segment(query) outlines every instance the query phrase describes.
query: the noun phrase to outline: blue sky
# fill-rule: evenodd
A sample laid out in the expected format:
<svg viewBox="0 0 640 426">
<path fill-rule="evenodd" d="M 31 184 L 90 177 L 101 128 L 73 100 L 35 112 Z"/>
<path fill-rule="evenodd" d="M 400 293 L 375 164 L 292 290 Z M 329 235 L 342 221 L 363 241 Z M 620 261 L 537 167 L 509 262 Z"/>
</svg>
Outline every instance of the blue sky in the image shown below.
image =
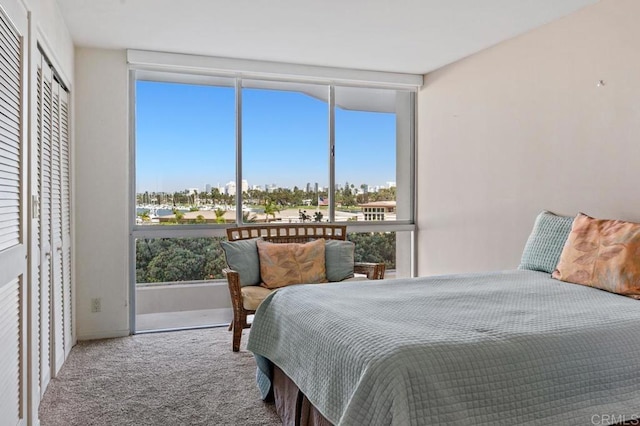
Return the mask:
<svg viewBox="0 0 640 426">
<path fill-rule="evenodd" d="M 224 186 L 227 182 L 235 180 L 235 96 L 233 88 L 138 81 L 136 89 L 136 191 L 180 191 L 190 187 L 203 190 L 206 184 Z M 243 178 L 247 180 L 250 186 L 272 184 L 283 187 L 299 186 L 304 189 L 307 182 L 328 186 L 328 109 L 326 103 L 302 93 L 260 89 L 243 89 Z M 343 110 L 336 107 L 336 183 L 343 184 L 347 181 L 358 187 L 364 183 L 374 186 L 395 180 L 395 114 Z"/>
</svg>

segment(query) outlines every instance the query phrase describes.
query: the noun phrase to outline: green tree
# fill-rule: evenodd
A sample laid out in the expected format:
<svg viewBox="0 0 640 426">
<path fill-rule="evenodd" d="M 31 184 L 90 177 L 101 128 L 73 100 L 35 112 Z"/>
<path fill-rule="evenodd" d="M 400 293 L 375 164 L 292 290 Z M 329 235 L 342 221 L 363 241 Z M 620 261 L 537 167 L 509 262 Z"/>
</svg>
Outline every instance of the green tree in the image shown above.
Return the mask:
<svg viewBox="0 0 640 426">
<path fill-rule="evenodd" d="M 367 203 L 369 200 L 368 185 L 366 184 L 361 184 L 360 187 L 362 193 L 359 195 L 360 201 L 360 203 Z"/>
<path fill-rule="evenodd" d="M 372 196 L 372 201 L 392 201 L 396 200 L 396 190 L 395 186 L 390 188 L 381 188 L 375 193 L 371 194 Z"/>
<path fill-rule="evenodd" d="M 305 197 L 305 192 L 300 189 L 296 186 L 295 186 L 291 195 L 290 205 L 298 206 L 303 204 L 303 200 Z"/>
<path fill-rule="evenodd" d="M 221 200 L 221 197 L 222 195 L 217 187 L 216 188 L 212 188 L 210 194 L 211 198 L 211 202 L 214 204 L 219 204 Z"/>
<path fill-rule="evenodd" d="M 150 211 L 147 209 L 146 209 L 136 215 L 141 218 L 143 222 L 148 222 L 151 220 L 150 215 Z"/>
<path fill-rule="evenodd" d="M 215 218 L 216 223 L 222 224 L 226 223 L 226 221 L 224 217 L 225 211 L 221 209 L 217 208 L 214 212 L 216 216 L 216 220 Z"/>
<path fill-rule="evenodd" d="M 264 212 L 266 220 L 268 221 L 268 217 L 271 216 L 275 221 L 276 213 L 280 212 L 280 208 L 274 203 L 270 200 L 266 200 L 264 207 Z"/>
<path fill-rule="evenodd" d="M 348 235 L 348 239 L 355 243 L 355 262 L 384 262 L 388 269 L 395 269 L 396 238 L 394 232 L 374 232 L 370 233 L 352 233 Z"/>
<path fill-rule="evenodd" d="M 222 271 L 226 266 L 226 259 L 219 244 L 214 247 L 212 246 L 208 252 L 205 258 L 205 274 L 204 279 L 219 279 L 224 278 Z"/>
<path fill-rule="evenodd" d="M 165 282 L 212 279 L 223 279 L 222 269 L 226 266 L 225 257 L 219 243 L 224 237 L 203 238 L 172 238 L 140 239 L 136 240 L 136 279 L 137 283 Z"/>
<path fill-rule="evenodd" d="M 249 204 L 256 205 L 262 204 L 265 197 L 265 192 L 259 189 L 250 189 L 247 194 L 248 196 L 247 200 Z"/>
<path fill-rule="evenodd" d="M 249 211 L 243 211 L 242 217 L 243 219 L 243 223 L 253 223 L 257 222 L 257 216 L 251 212 Z"/>
<path fill-rule="evenodd" d="M 172 246 L 167 250 L 160 253 L 149 262 L 148 269 L 148 275 L 151 282 L 163 282 L 180 281 L 201 280 L 204 276 L 204 269 L 205 259 L 202 254 L 192 252 L 184 248 L 176 246 Z"/>
</svg>

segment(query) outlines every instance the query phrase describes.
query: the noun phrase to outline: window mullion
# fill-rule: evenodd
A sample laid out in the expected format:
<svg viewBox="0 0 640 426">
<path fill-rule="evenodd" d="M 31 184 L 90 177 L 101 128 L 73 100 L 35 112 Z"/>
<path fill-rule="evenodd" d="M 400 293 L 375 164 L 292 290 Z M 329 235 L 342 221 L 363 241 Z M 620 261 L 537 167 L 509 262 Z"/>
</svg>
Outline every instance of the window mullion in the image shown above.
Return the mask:
<svg viewBox="0 0 640 426">
<path fill-rule="evenodd" d="M 242 194 L 242 79 L 238 77 L 235 81 L 235 98 L 236 134 L 236 200 L 235 204 L 236 208 L 236 223 L 240 225 L 243 223 Z"/>
<path fill-rule="evenodd" d="M 330 85 L 328 89 L 329 123 L 328 121 L 329 129 L 329 186 L 328 190 L 329 208 L 329 222 L 335 222 L 335 93 L 334 86 Z"/>
</svg>

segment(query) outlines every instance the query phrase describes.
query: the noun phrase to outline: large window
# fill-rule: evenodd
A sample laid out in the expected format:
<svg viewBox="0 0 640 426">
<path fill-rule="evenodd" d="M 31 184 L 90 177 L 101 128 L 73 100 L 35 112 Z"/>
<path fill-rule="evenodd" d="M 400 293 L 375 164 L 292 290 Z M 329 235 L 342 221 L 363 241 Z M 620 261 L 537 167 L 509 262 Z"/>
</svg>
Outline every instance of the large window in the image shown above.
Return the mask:
<svg viewBox="0 0 640 426">
<path fill-rule="evenodd" d="M 132 219 L 136 253 L 136 281 L 140 283 L 212 280 L 221 278 L 219 270 L 223 264 L 218 247 L 211 238 L 224 238 L 224 228 L 230 224 L 260 222 L 347 222 L 351 239 L 359 241 L 359 259 L 385 262 L 389 270 L 398 269 L 402 277 L 411 275 L 409 258 L 413 220 L 414 92 L 404 89 L 323 84 L 305 82 L 188 75 L 143 71 L 135 81 L 135 213 Z"/>
<path fill-rule="evenodd" d="M 413 203 L 412 191 L 413 163 L 412 135 L 414 98 L 411 92 L 395 90 L 256 80 L 243 80 L 237 94 L 234 79 L 214 78 L 207 84 L 139 80 L 136 85 L 136 225 L 235 224 L 240 216 L 243 222 L 349 221 L 353 222 L 412 221 Z M 238 171 L 236 156 L 237 145 L 241 146 L 241 167 Z"/>
</svg>

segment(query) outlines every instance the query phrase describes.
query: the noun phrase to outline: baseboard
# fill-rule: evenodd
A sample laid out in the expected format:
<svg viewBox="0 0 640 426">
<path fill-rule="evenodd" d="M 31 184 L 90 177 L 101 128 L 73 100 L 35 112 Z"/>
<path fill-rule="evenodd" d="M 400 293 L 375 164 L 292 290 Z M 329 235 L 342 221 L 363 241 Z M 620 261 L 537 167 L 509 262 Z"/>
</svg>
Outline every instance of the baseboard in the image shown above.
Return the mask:
<svg viewBox="0 0 640 426">
<path fill-rule="evenodd" d="M 125 329 L 121 330 L 113 330 L 96 332 L 83 334 L 77 334 L 77 341 L 93 340 L 111 338 L 121 337 L 125 337 L 130 335 L 130 329 Z"/>
</svg>

